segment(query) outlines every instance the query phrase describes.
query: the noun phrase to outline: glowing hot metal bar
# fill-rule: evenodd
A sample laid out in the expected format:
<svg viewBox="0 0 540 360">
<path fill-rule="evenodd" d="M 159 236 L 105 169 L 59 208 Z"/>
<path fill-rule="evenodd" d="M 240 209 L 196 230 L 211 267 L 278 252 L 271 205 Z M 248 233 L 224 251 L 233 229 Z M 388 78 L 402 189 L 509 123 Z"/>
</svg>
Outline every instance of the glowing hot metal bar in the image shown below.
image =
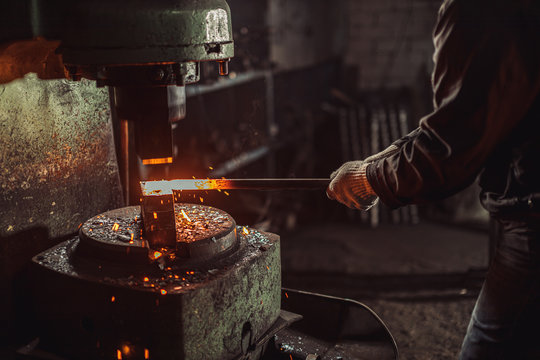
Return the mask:
<svg viewBox="0 0 540 360">
<path fill-rule="evenodd" d="M 324 178 L 298 178 L 278 179 L 273 178 L 269 179 L 184 179 L 151 181 L 147 181 L 141 182 L 141 188 L 144 196 L 161 195 L 172 195 L 173 191 L 188 190 L 225 190 L 234 189 L 257 190 L 269 191 L 274 190 L 324 190 L 329 184 L 331 180 Z"/>
</svg>

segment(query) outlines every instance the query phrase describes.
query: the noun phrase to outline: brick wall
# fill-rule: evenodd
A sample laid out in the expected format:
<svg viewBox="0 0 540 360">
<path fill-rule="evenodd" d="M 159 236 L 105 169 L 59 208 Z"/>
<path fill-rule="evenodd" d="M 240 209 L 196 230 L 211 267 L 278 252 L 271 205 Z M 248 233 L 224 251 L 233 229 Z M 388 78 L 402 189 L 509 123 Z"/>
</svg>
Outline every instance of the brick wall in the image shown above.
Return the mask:
<svg viewBox="0 0 540 360">
<path fill-rule="evenodd" d="M 360 89 L 398 88 L 405 86 L 414 86 L 421 79 L 431 72 L 433 47 L 431 36 L 433 27 L 437 18 L 437 13 L 442 1 L 438 0 L 348 0 L 349 20 L 348 50 L 346 56 L 346 64 L 358 66 L 358 85 Z"/>
</svg>

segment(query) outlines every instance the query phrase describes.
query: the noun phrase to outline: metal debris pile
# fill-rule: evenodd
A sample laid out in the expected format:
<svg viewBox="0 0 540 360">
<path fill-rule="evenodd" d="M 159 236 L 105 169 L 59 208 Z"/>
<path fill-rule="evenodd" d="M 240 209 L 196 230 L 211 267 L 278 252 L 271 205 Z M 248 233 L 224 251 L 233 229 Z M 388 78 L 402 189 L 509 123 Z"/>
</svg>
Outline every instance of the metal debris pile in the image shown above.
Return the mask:
<svg viewBox="0 0 540 360">
<path fill-rule="evenodd" d="M 233 225 L 233 220 L 228 214 L 223 211 L 209 207 L 203 207 L 186 204 L 175 204 L 176 230 L 176 238 L 178 242 L 193 242 L 214 237 L 224 233 L 230 231 Z"/>
<path fill-rule="evenodd" d="M 119 216 L 114 218 L 102 215 L 98 215 L 90 221 L 81 226 L 87 231 L 92 233 L 92 236 L 98 238 L 105 238 L 109 241 L 115 243 L 129 244 L 137 246 L 147 246 L 143 238 L 143 226 L 141 216 L 137 215 L 132 218 L 128 218 Z"/>
</svg>

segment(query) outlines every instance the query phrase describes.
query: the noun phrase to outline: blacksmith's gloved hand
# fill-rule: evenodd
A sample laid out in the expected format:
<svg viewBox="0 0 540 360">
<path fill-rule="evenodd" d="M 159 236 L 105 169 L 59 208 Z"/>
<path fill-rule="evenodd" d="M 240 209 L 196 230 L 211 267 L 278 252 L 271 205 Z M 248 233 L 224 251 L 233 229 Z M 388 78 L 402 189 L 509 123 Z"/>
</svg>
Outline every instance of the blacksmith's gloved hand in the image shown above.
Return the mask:
<svg viewBox="0 0 540 360">
<path fill-rule="evenodd" d="M 354 208 L 367 211 L 377 203 L 378 199 L 367 179 L 366 174 L 366 169 L 369 163 L 362 161 L 352 161 L 344 164 L 330 175 L 331 182 L 327 190 L 327 196 L 331 199 L 339 201 L 350 208 Z"/>
</svg>

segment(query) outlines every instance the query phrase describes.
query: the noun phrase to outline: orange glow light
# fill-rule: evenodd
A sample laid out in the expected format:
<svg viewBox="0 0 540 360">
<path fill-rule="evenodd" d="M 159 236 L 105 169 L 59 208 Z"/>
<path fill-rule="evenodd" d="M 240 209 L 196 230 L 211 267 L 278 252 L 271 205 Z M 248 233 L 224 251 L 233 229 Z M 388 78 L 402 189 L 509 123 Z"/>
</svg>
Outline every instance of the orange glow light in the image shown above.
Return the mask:
<svg viewBox="0 0 540 360">
<path fill-rule="evenodd" d="M 115 302 L 116 299 L 115 296 L 112 296 L 111 298 L 111 302 Z"/>
<path fill-rule="evenodd" d="M 144 359 L 147 360 L 149 359 L 149 350 L 145 348 L 144 351 Z"/>
<path fill-rule="evenodd" d="M 173 158 L 171 157 L 164 157 L 166 158 L 162 158 L 144 159 L 142 161 L 143 165 L 154 165 L 165 164 L 169 164 L 173 162 Z"/>
</svg>

